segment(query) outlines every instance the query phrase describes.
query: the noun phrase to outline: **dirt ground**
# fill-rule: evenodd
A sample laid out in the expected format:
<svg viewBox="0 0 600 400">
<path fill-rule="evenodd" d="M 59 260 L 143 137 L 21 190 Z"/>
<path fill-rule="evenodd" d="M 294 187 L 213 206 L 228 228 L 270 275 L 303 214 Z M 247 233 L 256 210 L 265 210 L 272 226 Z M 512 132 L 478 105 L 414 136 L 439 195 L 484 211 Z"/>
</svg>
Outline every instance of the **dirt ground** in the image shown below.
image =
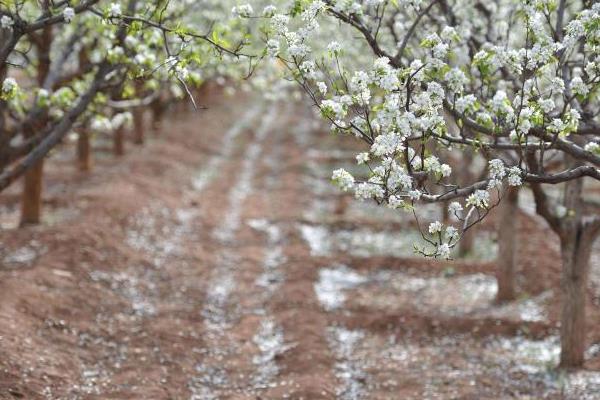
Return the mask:
<svg viewBox="0 0 600 400">
<path fill-rule="evenodd" d="M 494 258 L 496 250 L 494 216 L 477 230 L 474 252 L 467 259 L 445 262 L 416 258 L 410 251 L 416 232 L 411 218 L 350 199 L 328 183 L 332 168 L 351 164 L 353 143 L 326 133 L 314 122 L 309 109 L 298 103 L 265 104 L 258 96 L 237 94 L 232 97 L 214 93 L 201 100 L 209 110 L 168 115 L 162 129 L 148 133 L 150 140 L 144 147 L 129 146 L 127 156 L 117 160 L 100 148 L 91 174 L 76 173 L 71 146 L 65 145 L 47 162 L 43 225 L 18 229 L 18 186 L 0 195 L 0 399 L 502 399 L 600 399 L 600 281 L 592 279 L 590 289 L 587 369 L 568 374 L 555 371 L 559 348 L 557 333 L 559 258 L 556 240 L 540 220 L 524 211 L 520 215 L 518 302 L 495 306 Z M 425 211 L 425 221 L 440 212 L 437 205 Z M 99 148 L 107 139 L 97 138 Z"/>
</svg>

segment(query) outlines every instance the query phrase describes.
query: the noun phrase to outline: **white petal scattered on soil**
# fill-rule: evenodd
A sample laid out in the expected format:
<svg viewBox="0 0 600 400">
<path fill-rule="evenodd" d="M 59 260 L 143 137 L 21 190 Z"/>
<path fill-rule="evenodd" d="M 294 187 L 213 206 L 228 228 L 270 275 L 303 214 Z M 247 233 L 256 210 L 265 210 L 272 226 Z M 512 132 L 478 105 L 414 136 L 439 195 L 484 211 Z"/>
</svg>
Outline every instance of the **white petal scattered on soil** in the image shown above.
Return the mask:
<svg viewBox="0 0 600 400">
<path fill-rule="evenodd" d="M 319 281 L 314 284 L 314 289 L 318 299 L 326 310 L 332 310 L 341 307 L 345 300 L 344 290 L 353 288 L 363 283 L 367 282 L 367 278 L 349 269 L 348 267 L 342 265 L 332 268 L 327 268 L 319 270 Z"/>
<path fill-rule="evenodd" d="M 566 398 L 570 399 L 585 400 L 597 400 L 600 396 L 600 371 L 578 371 L 569 374 L 566 380 L 564 391 Z"/>
<path fill-rule="evenodd" d="M 259 331 L 254 335 L 253 340 L 260 352 L 252 360 L 256 368 L 252 380 L 253 388 L 267 388 L 273 384 L 278 374 L 279 370 L 276 360 L 277 355 L 282 354 L 286 349 L 284 342 L 283 332 L 271 318 L 262 318 Z"/>
<path fill-rule="evenodd" d="M 330 254 L 330 245 L 328 239 L 329 232 L 326 227 L 321 226 L 305 225 L 301 225 L 300 228 L 302 236 L 309 246 L 311 250 L 311 255 L 316 256 L 322 256 Z"/>
<path fill-rule="evenodd" d="M 152 261 L 156 267 L 162 267 L 169 257 L 178 255 L 181 251 L 182 238 L 193 230 L 192 225 L 193 219 L 198 217 L 198 210 L 191 208 L 183 208 L 173 210 L 159 204 L 155 204 L 143 209 L 132 218 L 131 227 L 126 231 L 127 242 L 132 248 L 144 252 L 144 255 L 152 258 Z"/>
<path fill-rule="evenodd" d="M 192 180 L 192 186 L 194 190 L 198 192 L 203 190 L 218 174 L 223 164 L 232 157 L 233 152 L 235 149 L 236 139 L 244 130 L 248 128 L 254 119 L 258 114 L 260 110 L 260 106 L 255 106 L 238 119 L 234 125 L 228 129 L 224 135 L 222 144 L 220 147 L 220 154 L 215 155 L 209 159 L 207 165 L 203 165 Z"/>
<path fill-rule="evenodd" d="M 26 246 L 18 249 L 6 255 L 2 261 L 6 264 L 17 264 L 28 265 L 32 263 L 38 256 L 38 251 L 32 247 Z"/>
<path fill-rule="evenodd" d="M 340 383 L 336 390 L 336 398 L 342 400 L 356 400 L 365 398 L 366 392 L 366 387 L 364 383 L 368 381 L 368 376 L 362 367 L 364 363 L 356 353 L 356 348 L 365 335 L 362 331 L 350 330 L 340 327 L 330 327 L 328 334 L 328 339 L 329 345 L 333 352 L 336 360 L 335 365 L 335 374 Z"/>
<path fill-rule="evenodd" d="M 5 249 L 0 242 L 0 258 L 3 264 L 10 267 L 29 267 L 41 256 L 46 253 L 47 249 L 44 245 L 37 240 L 34 239 L 29 241 L 26 245 L 13 250 Z"/>
<path fill-rule="evenodd" d="M 211 352 L 197 365 L 198 371 L 205 371 L 209 375 L 192 377 L 189 384 L 193 399 L 205 399 L 220 398 L 220 388 L 210 376 L 215 370 L 214 364 L 220 364 L 219 372 L 224 374 L 223 380 L 228 380 L 227 371 L 223 362 L 223 356 L 235 350 L 235 341 L 227 330 L 228 323 L 233 317 L 234 305 L 230 301 L 230 295 L 236 284 L 236 270 L 239 265 L 239 256 L 229 245 L 234 241 L 242 222 L 242 208 L 246 199 L 252 191 L 252 185 L 256 172 L 255 165 L 262 152 L 262 144 L 270 130 L 276 115 L 273 110 L 264 115 L 251 143 L 246 147 L 240 170 L 229 192 L 227 209 L 224 217 L 211 234 L 223 246 L 221 252 L 217 254 L 217 262 L 213 269 L 208 286 L 209 290 L 201 312 L 208 333 L 205 337 L 206 345 Z"/>
<path fill-rule="evenodd" d="M 281 265 L 285 260 L 282 247 L 283 235 L 280 228 L 264 219 L 258 220 L 254 219 L 247 222 L 252 228 L 266 234 L 267 240 L 263 262 L 263 271 L 254 284 L 263 288 L 260 307 L 255 313 L 265 315 L 261 320 L 258 332 L 253 336 L 253 341 L 257 346 L 260 353 L 253 357 L 253 364 L 257 367 L 252 377 L 252 384 L 255 389 L 262 389 L 274 386 L 279 372 L 276 357 L 286 351 L 289 347 L 284 342 L 283 330 L 276 323 L 265 308 L 270 299 L 284 279 L 283 273 L 280 269 Z"/>
<path fill-rule="evenodd" d="M 395 232 L 387 231 L 376 231 L 368 228 L 331 230 L 325 225 L 316 225 L 300 224 L 299 229 L 303 238 L 311 249 L 311 254 L 315 256 L 333 256 L 337 254 L 349 254 L 356 257 L 389 256 L 398 257 L 414 257 L 414 244 L 425 244 L 419 231 L 408 227 Z M 477 260 L 492 260 L 497 252 L 497 246 L 489 234 L 481 231 L 475 239 L 474 252 L 467 258 Z"/>
<path fill-rule="evenodd" d="M 92 271 L 89 276 L 93 281 L 100 282 L 107 284 L 111 290 L 116 291 L 130 302 L 132 313 L 138 316 L 150 316 L 156 313 L 156 309 L 147 293 L 154 291 L 154 285 L 150 276 L 138 277 L 128 272 L 108 273 L 101 271 Z"/>
</svg>

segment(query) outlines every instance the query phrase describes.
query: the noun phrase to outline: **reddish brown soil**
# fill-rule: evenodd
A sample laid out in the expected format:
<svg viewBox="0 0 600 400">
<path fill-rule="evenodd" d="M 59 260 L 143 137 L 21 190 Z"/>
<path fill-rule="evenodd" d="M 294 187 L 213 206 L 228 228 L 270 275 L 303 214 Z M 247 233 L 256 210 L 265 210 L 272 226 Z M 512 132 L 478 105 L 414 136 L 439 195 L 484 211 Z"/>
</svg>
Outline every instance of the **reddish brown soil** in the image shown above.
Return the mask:
<svg viewBox="0 0 600 400">
<path fill-rule="evenodd" d="M 419 298 L 432 282 L 447 279 L 450 286 L 464 277 L 493 275 L 494 263 L 459 260 L 447 263 L 417 258 L 375 255 L 362 257 L 343 252 L 314 256 L 298 229 L 300 224 L 317 224 L 305 215 L 317 197 L 336 204 L 343 196 L 337 192 L 315 193 L 310 180 L 316 178 L 306 169 L 309 149 L 354 148 L 354 144 L 310 129 L 309 114 L 302 105 L 280 104 L 262 108 L 225 143 L 229 129 L 261 102 L 250 95 L 223 96 L 215 93 L 201 100 L 209 110 L 168 115 L 161 132 L 147 132 L 150 139 L 144 147 L 131 146 L 122 160 L 97 151 L 94 169 L 89 175 L 76 172 L 70 144 L 55 153 L 47 164 L 44 224 L 34 227 L 14 228 L 18 215 L 18 186 L 1 195 L 0 268 L 0 398 L 5 399 L 400 399 L 599 398 L 588 389 L 561 394 L 560 379 L 549 364 L 547 371 L 521 369 L 519 341 L 542 341 L 557 335 L 559 261 L 555 239 L 538 219 L 521 214 L 518 285 L 522 300 L 550 293 L 540 303 L 546 315 L 541 321 L 528 321 L 509 311 L 498 317 L 499 307 L 487 302 L 470 309 L 435 296 Z M 315 286 L 324 270 L 343 264 L 365 281 L 342 290 L 346 299 L 340 307 L 327 310 L 319 300 Z M 343 203 L 331 220 L 323 221 L 330 231 L 359 229 L 399 231 L 413 225 L 408 221 L 384 222 L 374 219 L 351 219 Z M 590 301 L 589 344 L 600 343 L 600 312 Z M 404 276 L 423 280 L 424 289 L 398 289 Z M 589 358 L 588 369 L 600 368 L 598 355 Z M 333 159 L 317 155 L 312 161 L 329 165 Z M 390 281 L 371 278 L 384 269 Z M 480 230 L 493 230 L 493 216 Z M 268 124 L 265 109 L 276 110 Z"/>
</svg>

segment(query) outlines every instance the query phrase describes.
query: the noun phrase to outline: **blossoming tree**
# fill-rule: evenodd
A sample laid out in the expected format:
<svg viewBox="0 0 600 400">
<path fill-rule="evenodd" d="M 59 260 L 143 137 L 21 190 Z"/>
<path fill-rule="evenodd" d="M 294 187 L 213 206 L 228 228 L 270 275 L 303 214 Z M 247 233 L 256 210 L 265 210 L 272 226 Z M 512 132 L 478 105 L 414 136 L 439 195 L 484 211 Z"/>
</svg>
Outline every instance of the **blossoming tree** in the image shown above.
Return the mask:
<svg viewBox="0 0 600 400">
<path fill-rule="evenodd" d="M 432 257 L 449 258 L 462 235 L 487 216 L 492 207 L 502 201 L 509 189 L 527 185 L 533 191 L 537 211 L 560 237 L 563 267 L 562 285 L 563 305 L 561 328 L 561 365 L 568 368 L 583 364 L 585 337 L 585 291 L 592 243 L 600 229 L 600 216 L 584 211 L 584 180 L 600 180 L 600 136 L 598 92 L 600 81 L 600 4 L 590 1 L 542 0 L 501 0 L 493 2 L 473 0 L 316 0 L 293 2 L 292 6 L 262 11 L 270 18 L 264 30 L 267 53 L 283 62 L 292 78 L 305 90 L 335 132 L 357 136 L 367 147 L 355 159 L 369 171 L 369 179 L 360 180 L 342 168 L 333 172 L 333 179 L 343 191 L 352 191 L 358 199 L 370 199 L 382 205 L 418 215 L 420 203 L 447 201 L 454 222 L 446 225 L 436 220 L 423 230 L 424 243 L 416 246 L 416 252 Z M 473 151 L 487 166 L 487 177 L 460 184 L 445 158 Z M 564 195 L 559 199 L 551 195 L 557 185 L 564 187 Z M 257 16 L 247 8 L 247 16 Z"/>
<path fill-rule="evenodd" d="M 233 70 L 240 70 L 239 59 L 246 41 L 243 27 L 230 16 L 231 4 L 225 1 L 165 1 L 147 2 L 128 0 L 108 2 L 97 0 L 65 1 L 0 1 L 0 190 L 4 189 L 19 177 L 25 175 L 22 214 L 22 223 L 37 223 L 40 219 L 43 159 L 75 127 L 80 133 L 79 149 L 84 155 L 89 144 L 88 131 L 116 131 L 115 151 L 122 152 L 122 128 L 132 118 L 127 115 L 130 109 L 139 117 L 137 110 L 147 106 L 167 88 L 176 96 L 188 94 L 193 102 L 190 88 L 217 70 L 217 65 L 232 65 Z M 141 142 L 142 129 L 138 119 L 137 140 Z M 240 28 L 235 30 L 228 24 L 232 21 Z"/>
</svg>

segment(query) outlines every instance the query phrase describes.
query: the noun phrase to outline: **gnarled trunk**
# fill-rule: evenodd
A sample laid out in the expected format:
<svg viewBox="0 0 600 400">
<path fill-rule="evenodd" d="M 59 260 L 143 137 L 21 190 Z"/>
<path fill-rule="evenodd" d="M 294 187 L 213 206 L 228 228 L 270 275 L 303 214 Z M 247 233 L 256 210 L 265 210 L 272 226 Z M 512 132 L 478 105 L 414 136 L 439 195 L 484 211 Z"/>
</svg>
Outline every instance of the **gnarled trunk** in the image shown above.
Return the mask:
<svg viewBox="0 0 600 400">
<path fill-rule="evenodd" d="M 43 175 L 44 160 L 41 159 L 31 168 L 25 173 L 21 205 L 21 216 L 20 225 L 22 226 L 40 223 L 41 219 Z"/>
<path fill-rule="evenodd" d="M 78 133 L 77 148 L 77 164 L 80 171 L 86 172 L 91 170 L 92 162 L 91 141 L 90 134 L 86 130 L 82 130 Z"/>
<path fill-rule="evenodd" d="M 515 299 L 515 271 L 516 265 L 518 213 L 518 188 L 510 187 L 507 191 L 505 197 L 501 202 L 499 206 L 498 239 L 499 248 L 497 261 L 496 274 L 498 289 L 496 301 L 501 302 L 511 301 Z"/>
</svg>

